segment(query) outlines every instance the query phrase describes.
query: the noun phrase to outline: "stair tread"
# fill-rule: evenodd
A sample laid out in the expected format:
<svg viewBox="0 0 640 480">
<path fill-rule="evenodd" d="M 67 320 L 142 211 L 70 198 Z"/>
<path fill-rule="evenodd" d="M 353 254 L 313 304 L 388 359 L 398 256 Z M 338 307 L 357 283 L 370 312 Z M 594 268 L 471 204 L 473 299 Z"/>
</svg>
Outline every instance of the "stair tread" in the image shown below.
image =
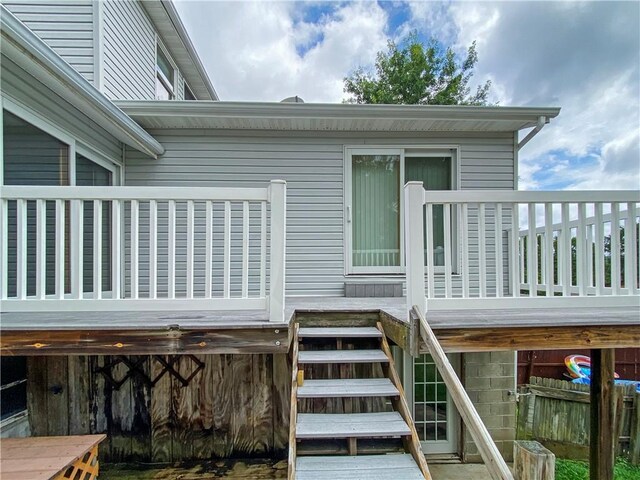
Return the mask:
<svg viewBox="0 0 640 480">
<path fill-rule="evenodd" d="M 327 350 L 299 351 L 298 363 L 302 364 L 335 363 L 360 363 L 383 362 L 390 361 L 383 351 L 378 349 L 362 349 L 360 350 Z"/>
<path fill-rule="evenodd" d="M 373 479 L 384 480 L 416 480 L 425 479 L 411 454 L 389 454 L 387 455 L 334 456 L 297 457 L 296 462 L 296 480 L 369 480 Z"/>
<path fill-rule="evenodd" d="M 345 414 L 299 414 L 296 426 L 296 438 L 302 439 L 309 438 L 339 438 L 388 437 L 410 435 L 411 431 L 399 413 L 395 412 Z"/>
<path fill-rule="evenodd" d="M 302 338 L 378 338 L 382 337 L 382 333 L 376 327 L 301 327 L 299 330 L 298 336 Z"/>
<path fill-rule="evenodd" d="M 298 398 L 317 398 L 340 397 L 374 397 L 378 396 L 382 397 L 395 396 L 399 395 L 399 391 L 393 384 L 389 378 L 372 378 L 368 379 L 333 379 L 305 380 L 303 385 L 298 388 Z"/>
</svg>

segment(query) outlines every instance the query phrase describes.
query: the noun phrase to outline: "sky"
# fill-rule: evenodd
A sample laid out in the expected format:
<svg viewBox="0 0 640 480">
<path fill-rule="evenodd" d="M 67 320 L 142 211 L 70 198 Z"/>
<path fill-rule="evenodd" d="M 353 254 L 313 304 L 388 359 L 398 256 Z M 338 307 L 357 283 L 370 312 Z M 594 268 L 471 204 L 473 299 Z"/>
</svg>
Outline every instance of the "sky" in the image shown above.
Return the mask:
<svg viewBox="0 0 640 480">
<path fill-rule="evenodd" d="M 370 1 L 348 2 L 294 2 L 177 0 L 177 8 L 221 100 L 256 101 L 278 101 L 297 94 L 307 102 L 341 102 L 346 96 L 343 90 L 343 79 L 358 67 L 372 69 L 377 51 L 384 50 L 389 39 L 399 42 L 411 31 L 416 31 L 421 39 L 434 38 L 462 56 L 473 41 L 477 44 L 478 61 L 471 86 L 492 80 L 489 102 L 505 106 L 560 106 L 562 112 L 519 152 L 519 188 L 525 190 L 640 189 L 640 2 L 584 1 L 435 2 Z"/>
</svg>

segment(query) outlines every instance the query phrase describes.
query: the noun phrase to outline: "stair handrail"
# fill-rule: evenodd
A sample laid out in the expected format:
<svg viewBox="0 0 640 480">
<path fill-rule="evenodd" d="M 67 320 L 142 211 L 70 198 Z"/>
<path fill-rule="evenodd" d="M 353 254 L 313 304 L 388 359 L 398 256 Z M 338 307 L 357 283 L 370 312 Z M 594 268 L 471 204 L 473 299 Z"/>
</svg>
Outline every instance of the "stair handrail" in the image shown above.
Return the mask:
<svg viewBox="0 0 640 480">
<path fill-rule="evenodd" d="M 492 480 L 514 480 L 513 475 L 503 458 L 476 410 L 454 369 L 450 363 L 443 349 L 419 307 L 414 305 L 411 312 L 420 320 L 420 334 L 428 349 L 440 374 L 444 381 L 454 403 L 464 423 L 468 429 L 488 470 Z"/>
</svg>

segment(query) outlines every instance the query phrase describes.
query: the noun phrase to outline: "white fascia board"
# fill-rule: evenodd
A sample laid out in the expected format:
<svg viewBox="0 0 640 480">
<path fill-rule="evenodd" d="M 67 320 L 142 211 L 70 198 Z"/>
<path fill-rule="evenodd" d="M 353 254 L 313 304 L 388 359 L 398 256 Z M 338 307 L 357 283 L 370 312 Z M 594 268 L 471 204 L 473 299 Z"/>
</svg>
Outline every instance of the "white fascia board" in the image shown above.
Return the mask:
<svg viewBox="0 0 640 480">
<path fill-rule="evenodd" d="M 1 51 L 6 56 L 50 88 L 58 95 L 83 112 L 113 136 L 127 145 L 154 158 L 164 153 L 164 147 L 130 117 L 105 96 L 4 7 L 0 4 L 0 28 L 2 35 Z"/>
<path fill-rule="evenodd" d="M 522 121 L 522 129 L 535 125 L 541 115 L 552 119 L 560 113 L 560 107 L 497 107 L 451 106 L 397 105 L 327 104 L 264 102 L 160 101 L 123 100 L 115 103 L 131 116 L 177 117 L 181 116 L 198 117 L 259 118 L 271 118 L 312 119 L 325 118 L 362 120 L 381 119 L 396 119 L 400 120 L 423 119 L 446 120 Z"/>
<path fill-rule="evenodd" d="M 188 34 L 172 1 L 168 0 L 158 0 L 152 1 L 148 0 L 141 3 L 159 35 L 170 52 L 172 57 L 193 93 L 199 98 L 205 98 L 218 102 L 219 98 Z M 176 53 L 185 53 L 189 60 L 188 62 L 180 61 Z M 161 26 L 168 19 L 173 28 L 169 31 Z"/>
</svg>

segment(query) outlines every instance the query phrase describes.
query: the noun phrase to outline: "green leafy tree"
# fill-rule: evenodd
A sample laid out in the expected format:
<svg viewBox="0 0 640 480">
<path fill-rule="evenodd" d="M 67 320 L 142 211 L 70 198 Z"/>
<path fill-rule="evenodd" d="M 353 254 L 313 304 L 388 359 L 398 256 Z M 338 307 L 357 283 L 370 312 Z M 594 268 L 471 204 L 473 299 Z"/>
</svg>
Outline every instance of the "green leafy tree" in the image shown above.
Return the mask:
<svg viewBox="0 0 640 480">
<path fill-rule="evenodd" d="M 468 49 L 465 60 L 459 59 L 451 48 L 445 48 L 433 38 L 426 45 L 420 41 L 416 32 L 412 32 L 400 46 L 389 39 L 387 50 L 378 53 L 374 73 L 366 71 L 361 67 L 344 79 L 344 91 L 351 96 L 345 100 L 349 103 L 370 104 L 469 105 L 486 105 L 491 82 L 478 86 L 475 93 L 471 95 L 469 83 L 478 59 L 474 41 Z"/>
</svg>

